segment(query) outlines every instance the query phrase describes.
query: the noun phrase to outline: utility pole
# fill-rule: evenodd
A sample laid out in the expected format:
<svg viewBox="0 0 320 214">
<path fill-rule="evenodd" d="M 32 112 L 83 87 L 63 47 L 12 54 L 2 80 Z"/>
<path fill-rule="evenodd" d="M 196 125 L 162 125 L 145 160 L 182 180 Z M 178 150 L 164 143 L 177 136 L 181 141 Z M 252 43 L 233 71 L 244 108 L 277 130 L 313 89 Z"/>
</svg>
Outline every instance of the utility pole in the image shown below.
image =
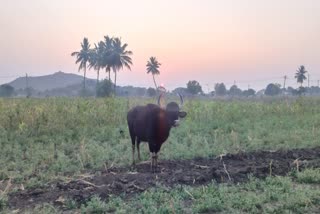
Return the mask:
<svg viewBox="0 0 320 214">
<path fill-rule="evenodd" d="M 29 98 L 30 96 L 29 88 L 28 81 L 28 75 L 26 72 L 26 97 Z"/>
<path fill-rule="evenodd" d="M 310 85 L 310 74 L 308 74 L 308 89 Z"/>
<path fill-rule="evenodd" d="M 287 75 L 284 76 L 284 82 L 283 87 L 285 90 L 286 86 L 285 88 L 287 77 Z"/>
<path fill-rule="evenodd" d="M 320 80 L 318 80 L 317 83 L 318 88 L 319 88 L 319 84 Z"/>
<path fill-rule="evenodd" d="M 248 84 L 248 91 L 250 88 L 250 84 Z"/>
<path fill-rule="evenodd" d="M 28 74 L 26 72 L 26 89 L 28 89 Z"/>
</svg>

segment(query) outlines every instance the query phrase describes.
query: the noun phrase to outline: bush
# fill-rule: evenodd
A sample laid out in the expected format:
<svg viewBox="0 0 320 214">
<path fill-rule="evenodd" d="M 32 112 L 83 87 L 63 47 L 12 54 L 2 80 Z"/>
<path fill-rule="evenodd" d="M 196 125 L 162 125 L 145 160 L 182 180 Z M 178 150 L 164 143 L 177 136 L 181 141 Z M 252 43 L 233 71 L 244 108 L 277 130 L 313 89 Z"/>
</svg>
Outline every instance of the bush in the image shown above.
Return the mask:
<svg viewBox="0 0 320 214">
<path fill-rule="evenodd" d="M 267 87 L 265 91 L 265 95 L 274 96 L 280 94 L 281 92 L 280 86 L 277 84 L 270 83 Z"/>
<path fill-rule="evenodd" d="M 156 95 L 156 90 L 153 88 L 149 87 L 147 90 L 147 92 L 148 96 L 152 97 Z"/>
<path fill-rule="evenodd" d="M 13 96 L 14 92 L 14 88 L 11 86 L 7 84 L 4 84 L 0 86 L 0 97 L 9 97 Z"/>
<path fill-rule="evenodd" d="M 98 84 L 97 91 L 97 97 L 107 97 L 111 96 L 112 92 L 113 92 L 112 87 L 113 89 L 113 85 L 112 82 L 106 79 L 104 80 Z"/>
</svg>

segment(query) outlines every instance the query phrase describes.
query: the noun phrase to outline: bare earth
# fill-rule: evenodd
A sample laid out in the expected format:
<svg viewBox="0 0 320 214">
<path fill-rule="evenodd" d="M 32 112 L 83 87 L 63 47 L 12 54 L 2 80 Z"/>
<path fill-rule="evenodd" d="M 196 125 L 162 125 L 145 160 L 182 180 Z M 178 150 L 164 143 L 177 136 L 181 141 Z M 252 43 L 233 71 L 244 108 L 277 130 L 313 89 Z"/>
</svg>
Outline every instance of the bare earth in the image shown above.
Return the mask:
<svg viewBox="0 0 320 214">
<path fill-rule="evenodd" d="M 133 171 L 130 166 L 126 167 L 112 168 L 93 173 L 80 179 L 73 180 L 69 182 L 57 181 L 50 183 L 44 187 L 24 190 L 9 194 L 9 207 L 12 209 L 23 209 L 33 207 L 38 204 L 47 202 L 59 206 L 63 205 L 64 201 L 68 199 L 72 199 L 82 204 L 94 195 L 99 195 L 102 199 L 106 199 L 111 195 L 121 196 L 129 198 L 152 187 L 161 186 L 169 189 L 179 185 L 187 185 L 194 186 L 205 185 L 213 181 L 220 183 L 225 182 L 236 183 L 247 182 L 249 175 L 259 178 L 264 178 L 270 175 L 287 175 L 288 172 L 299 167 L 299 169 L 312 167 L 315 168 L 320 167 L 320 147 L 309 149 L 297 149 L 286 151 L 259 151 L 247 153 L 229 154 L 214 158 L 197 158 L 190 160 L 160 160 L 159 172 L 155 174 L 151 173 L 149 161 L 138 164 Z"/>
</svg>

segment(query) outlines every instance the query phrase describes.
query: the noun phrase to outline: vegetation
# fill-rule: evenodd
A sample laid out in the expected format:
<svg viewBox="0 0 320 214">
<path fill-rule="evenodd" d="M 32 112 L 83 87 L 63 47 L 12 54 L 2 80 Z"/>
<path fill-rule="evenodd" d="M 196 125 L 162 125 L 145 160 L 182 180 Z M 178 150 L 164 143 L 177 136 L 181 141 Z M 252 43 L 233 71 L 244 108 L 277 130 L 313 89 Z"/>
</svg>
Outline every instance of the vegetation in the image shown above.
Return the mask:
<svg viewBox="0 0 320 214">
<path fill-rule="evenodd" d="M 130 107 L 155 100 L 118 98 L 98 99 L 75 99 L 51 98 L 49 99 L 16 99 L 12 100 L 4 99 L 0 100 L 0 145 L 2 152 L 0 159 L 0 179 L 11 177 L 16 182 L 22 182 L 27 185 L 33 185 L 42 180 L 47 180 L 65 173 L 78 173 L 84 169 L 95 169 L 103 167 L 104 163 L 111 164 L 130 164 L 131 147 L 126 122 L 126 114 Z M 168 159 L 177 158 L 191 158 L 197 156 L 211 156 L 228 152 L 247 151 L 259 149 L 272 149 L 317 146 L 320 135 L 320 120 L 319 99 L 306 99 L 300 98 L 296 100 L 276 100 L 269 102 L 248 101 L 244 102 L 240 101 L 229 102 L 219 101 L 214 102 L 193 100 L 186 100 L 184 108 L 188 115 L 179 128 L 173 129 L 168 142 L 164 144 L 160 157 Z M 142 156 L 145 160 L 149 157 L 146 146 L 142 146 Z M 119 134 L 119 130 L 124 130 L 124 136 Z"/>
<path fill-rule="evenodd" d="M 85 205 L 82 206 L 82 212 L 86 213 L 90 212 L 101 213 L 109 212 L 124 213 L 213 213 L 217 212 L 228 213 L 303 213 L 312 213 L 319 209 L 320 189 L 314 186 L 303 183 L 298 185 L 290 177 L 269 177 L 264 180 L 260 180 L 252 178 L 250 182 L 244 184 L 232 186 L 224 185 L 217 186 L 214 182 L 206 187 L 194 187 L 180 186 L 170 191 L 160 187 L 156 189 L 145 192 L 127 203 L 122 199 L 117 197 L 113 197 L 107 202 L 102 202 L 99 198 L 95 197 Z"/>
<path fill-rule="evenodd" d="M 305 66 L 303 65 L 301 65 L 296 72 L 295 77 L 297 80 L 297 82 L 301 84 L 301 88 L 303 83 L 303 82 L 306 78 L 305 74 L 308 72 L 305 70 Z"/>
<path fill-rule="evenodd" d="M 227 94 L 227 90 L 224 83 L 217 83 L 217 85 L 216 83 L 214 87 L 215 91 L 215 95 L 219 96 L 223 96 Z"/>
<path fill-rule="evenodd" d="M 86 74 L 87 64 L 89 61 L 91 52 L 90 47 L 90 46 L 89 42 L 87 38 L 84 38 L 82 43 L 81 44 L 81 50 L 72 53 L 71 56 L 76 56 L 76 64 L 80 63 L 78 71 L 79 69 L 79 72 L 82 68 L 84 71 L 84 79 L 83 83 L 84 85 L 84 91 L 86 87 L 85 82 L 86 84 Z"/>
<path fill-rule="evenodd" d="M 151 97 L 156 96 L 157 91 L 153 88 L 149 87 L 147 90 L 148 97 L 149 96 Z"/>
<path fill-rule="evenodd" d="M 82 49 L 78 52 L 74 52 L 70 55 L 77 57 L 76 63 L 80 63 L 79 70 L 84 68 L 84 91 L 85 89 L 85 80 L 86 70 L 87 66 L 96 70 L 97 74 L 97 84 L 99 81 L 99 75 L 100 69 L 105 68 L 109 73 L 109 82 L 110 80 L 110 70 L 112 69 L 115 75 L 114 80 L 114 94 L 116 91 L 117 72 L 125 67 L 131 71 L 132 60 L 130 55 L 132 55 L 132 51 L 127 50 L 128 43 L 122 44 L 121 38 L 111 38 L 108 36 L 104 36 L 105 41 L 101 41 L 96 44 L 94 49 L 90 49 L 90 45 L 87 38 L 84 38 L 82 45 L 81 43 Z"/>
<path fill-rule="evenodd" d="M 279 84 L 275 84 L 271 83 L 267 86 L 265 93 L 265 95 L 272 96 L 279 95 L 281 93 L 281 89 Z"/>
<path fill-rule="evenodd" d="M 195 95 L 201 93 L 202 93 L 202 88 L 198 81 L 194 80 L 190 81 L 187 84 L 187 91 L 191 94 Z"/>
<path fill-rule="evenodd" d="M 151 73 L 153 77 L 154 85 L 155 83 L 155 88 L 158 89 L 158 87 L 155 80 L 155 75 L 159 75 L 160 73 L 159 68 L 161 65 L 156 58 L 157 57 L 150 57 L 149 61 L 148 61 L 146 66 L 147 68 L 147 73 Z"/>
<path fill-rule="evenodd" d="M 58 98 L 32 99 L 0 99 L 0 146 L 2 153 L 0 157 L 0 181 L 11 178 L 14 189 L 22 184 L 25 188 L 40 187 L 51 180 L 81 173 L 85 170 L 99 169 L 113 165 L 126 165 L 131 163 L 131 147 L 126 122 L 126 113 L 133 106 L 144 103 L 155 102 L 154 100 L 117 98 L 98 99 L 82 98 L 72 99 Z M 160 159 L 192 158 L 198 156 L 210 156 L 223 154 L 229 152 L 249 151 L 263 149 L 297 148 L 318 146 L 320 135 L 320 108 L 319 110 L 320 99 L 300 97 L 296 99 L 249 101 L 208 101 L 195 99 L 191 100 L 185 99 L 184 110 L 189 113 L 178 129 L 173 129 L 170 137 L 161 150 Z M 246 190 L 247 186 L 239 186 L 231 187 L 223 186 L 218 188 L 214 185 L 204 188 L 186 188 L 195 199 L 190 199 L 182 188 L 171 192 L 151 191 L 143 194 L 129 204 L 113 200 L 107 204 L 106 209 L 126 210 L 133 206 L 152 207 L 167 210 L 172 206 L 162 202 L 168 199 L 172 200 L 174 209 L 182 209 L 185 202 L 193 201 L 189 207 L 194 212 L 203 212 L 207 209 L 228 210 L 242 210 L 246 212 L 255 212 L 269 210 L 291 210 L 296 207 L 299 211 L 310 210 L 317 201 L 317 189 L 305 188 L 304 183 L 313 184 L 319 182 L 319 171 L 298 172 L 295 177 L 300 184 L 294 188 L 291 180 L 280 180 L 290 186 L 285 192 L 278 192 L 277 184 L 273 184 L 276 180 L 253 182 L 258 188 Z M 142 159 L 146 161 L 149 157 L 147 145 L 141 147 Z M 0 197 L 1 207 L 5 208 L 6 197 Z M 84 212 L 94 205 L 87 205 L 81 207 Z M 49 206 L 37 207 L 37 209 L 54 209 Z M 272 182 L 269 186 L 264 182 Z M 272 201 L 272 197 L 278 199 Z M 73 202 L 69 206 L 75 206 Z M 156 202 L 157 197 L 160 202 Z M 114 203 L 119 205 L 108 204 Z"/>
<path fill-rule="evenodd" d="M 111 67 L 113 70 L 115 75 L 114 80 L 114 92 L 116 92 L 117 74 L 117 72 L 125 67 L 130 70 L 131 70 L 130 64 L 131 66 L 132 64 L 132 60 L 130 56 L 131 54 L 132 56 L 132 51 L 130 51 L 126 50 L 128 45 L 127 43 L 123 44 L 122 43 L 120 38 L 114 38 L 112 43 L 111 50 L 110 59 L 110 63 L 108 63 L 108 67 Z"/>
<path fill-rule="evenodd" d="M 10 97 L 14 95 L 14 88 L 11 86 L 7 84 L 2 84 L 4 85 L 0 85 L 0 97 Z"/>
<path fill-rule="evenodd" d="M 242 90 L 235 85 L 232 85 L 229 90 L 229 95 L 234 96 L 241 96 L 242 92 Z"/>
<path fill-rule="evenodd" d="M 107 97 L 111 96 L 112 92 L 112 86 L 113 86 L 112 82 L 106 79 L 104 80 L 103 81 L 98 83 L 97 90 L 97 97 Z"/>
</svg>

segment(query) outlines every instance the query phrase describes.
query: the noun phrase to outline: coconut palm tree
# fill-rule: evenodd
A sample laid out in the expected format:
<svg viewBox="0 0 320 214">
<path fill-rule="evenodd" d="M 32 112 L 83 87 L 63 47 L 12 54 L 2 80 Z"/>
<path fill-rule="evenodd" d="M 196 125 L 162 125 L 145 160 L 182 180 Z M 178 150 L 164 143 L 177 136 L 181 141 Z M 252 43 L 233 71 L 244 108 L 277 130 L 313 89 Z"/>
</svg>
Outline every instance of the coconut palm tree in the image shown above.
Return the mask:
<svg viewBox="0 0 320 214">
<path fill-rule="evenodd" d="M 302 87 L 303 81 L 306 80 L 306 76 L 304 75 L 308 72 L 305 70 L 305 66 L 303 65 L 301 65 L 296 72 L 295 77 L 297 80 L 297 82 L 301 84 L 301 88 Z"/>
<path fill-rule="evenodd" d="M 153 75 L 153 79 L 156 89 L 157 91 L 158 89 L 155 79 L 155 75 L 159 75 L 160 73 L 159 68 L 161 64 L 157 61 L 156 57 L 150 57 L 149 61 L 148 61 L 146 66 L 147 68 L 147 73 L 151 73 Z"/>
<path fill-rule="evenodd" d="M 90 58 L 90 54 L 91 50 L 90 51 L 90 46 L 89 42 L 87 38 L 84 38 L 82 43 L 81 44 L 81 50 L 76 52 L 71 53 L 71 56 L 76 56 L 76 58 L 77 58 L 75 63 L 77 64 L 80 63 L 78 71 L 80 71 L 82 68 L 84 71 L 84 89 L 85 91 L 86 83 L 85 85 L 86 79 L 86 75 L 87 63 L 88 63 Z"/>
<path fill-rule="evenodd" d="M 104 67 L 104 55 L 105 47 L 104 42 L 101 41 L 97 44 L 95 44 L 95 48 L 91 50 L 89 60 L 89 69 L 94 68 L 97 72 L 97 85 L 99 81 L 99 73 L 100 69 Z"/>
<path fill-rule="evenodd" d="M 111 57 L 110 56 L 112 55 L 113 43 L 114 38 L 113 40 L 113 38 L 108 36 L 104 36 L 104 47 L 105 45 L 104 50 L 104 66 L 109 75 L 108 74 L 109 78 L 109 81 L 111 81 L 110 75 L 111 67 L 107 65 L 111 64 L 110 61 Z"/>
<path fill-rule="evenodd" d="M 128 68 L 130 71 L 131 69 L 130 65 L 132 65 L 132 60 L 130 56 L 131 55 L 133 54 L 132 51 L 126 50 L 128 45 L 127 43 L 123 44 L 122 43 L 120 38 L 114 38 L 112 42 L 112 49 L 110 54 L 108 58 L 108 65 L 109 69 L 112 68 L 112 71 L 113 69 L 115 75 L 114 82 L 114 93 L 116 93 L 116 88 L 117 72 L 124 67 Z"/>
</svg>

